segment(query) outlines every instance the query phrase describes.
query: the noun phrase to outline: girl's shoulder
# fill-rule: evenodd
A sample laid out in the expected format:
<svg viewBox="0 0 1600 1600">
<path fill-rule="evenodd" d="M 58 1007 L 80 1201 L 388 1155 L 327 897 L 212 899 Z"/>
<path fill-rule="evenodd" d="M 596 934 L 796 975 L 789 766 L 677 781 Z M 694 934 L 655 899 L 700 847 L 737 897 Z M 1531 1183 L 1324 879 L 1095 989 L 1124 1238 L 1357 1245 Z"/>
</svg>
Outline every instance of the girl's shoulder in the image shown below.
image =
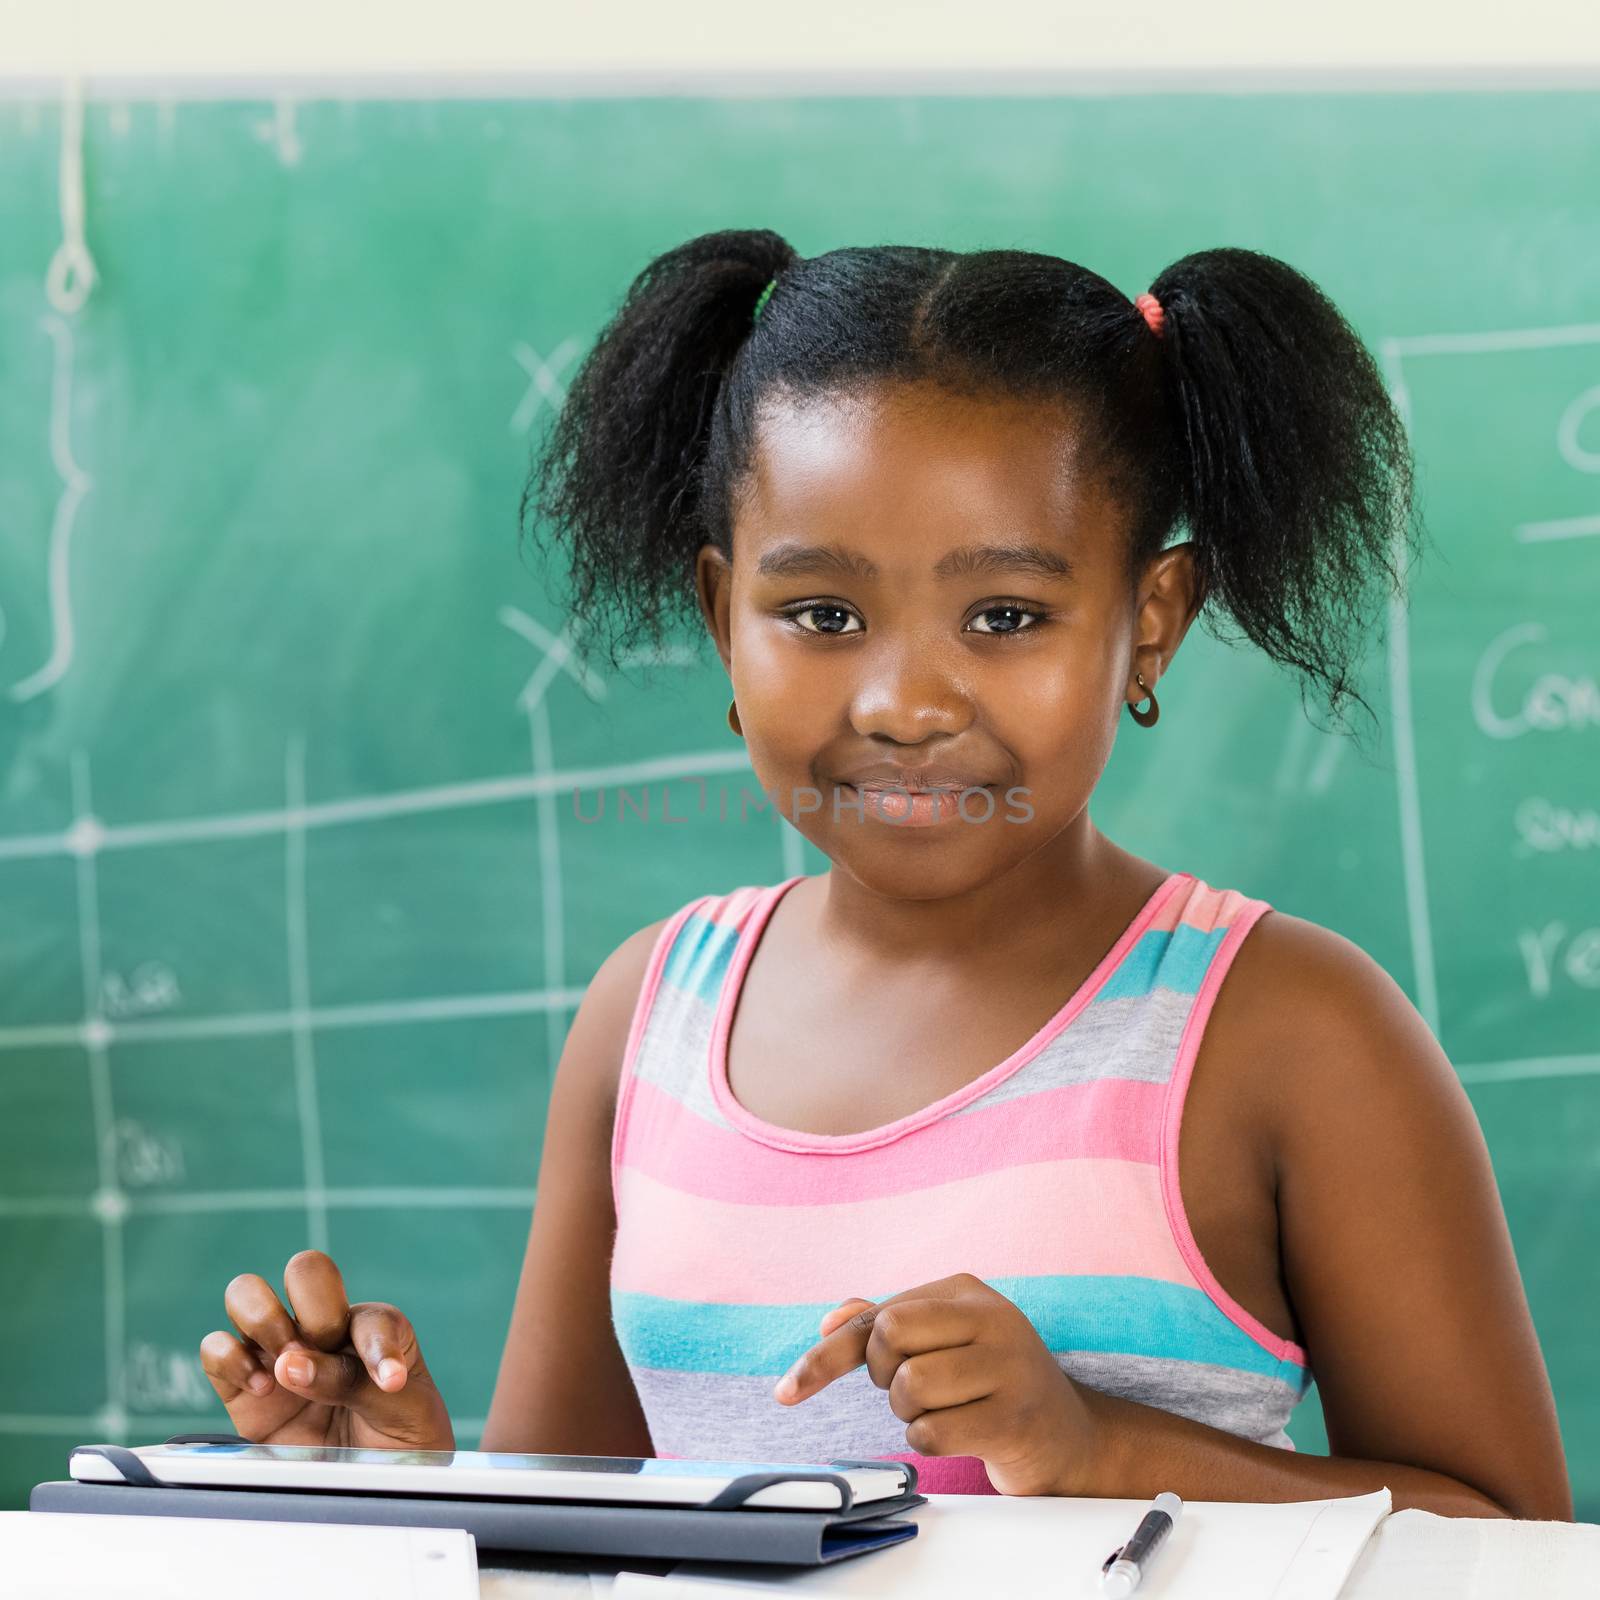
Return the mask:
<svg viewBox="0 0 1600 1600">
<path fill-rule="evenodd" d="M 1422 1020 L 1396 979 L 1362 947 L 1333 929 L 1270 906 L 1257 919 L 1236 952 L 1230 975 L 1236 1003 L 1248 1000 L 1251 1019 L 1263 1037 L 1303 1052 L 1324 1054 L 1374 1026 L 1403 1024 L 1406 1017 Z"/>
<path fill-rule="evenodd" d="M 1383 1124 L 1401 1113 L 1436 1115 L 1449 1104 L 1458 1110 L 1466 1101 L 1458 1077 L 1428 1025 L 1396 979 L 1377 960 L 1350 939 L 1313 921 L 1273 908 L 1261 913 L 1239 946 L 1213 1006 L 1202 1051 L 1224 1062 L 1232 1093 L 1247 1098 L 1280 1157 L 1361 1126 L 1381 1139 L 1392 1134 Z"/>
</svg>

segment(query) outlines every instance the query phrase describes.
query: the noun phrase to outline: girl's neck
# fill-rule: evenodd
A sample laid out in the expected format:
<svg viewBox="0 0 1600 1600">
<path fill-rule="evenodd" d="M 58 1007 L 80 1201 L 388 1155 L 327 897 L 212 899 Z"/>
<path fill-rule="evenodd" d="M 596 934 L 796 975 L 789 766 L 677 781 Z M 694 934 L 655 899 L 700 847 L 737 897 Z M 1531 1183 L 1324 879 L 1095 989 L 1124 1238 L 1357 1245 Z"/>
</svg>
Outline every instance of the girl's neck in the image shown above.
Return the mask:
<svg viewBox="0 0 1600 1600">
<path fill-rule="evenodd" d="M 1063 935 L 1086 934 L 1092 944 L 1107 927 L 1112 940 L 1168 875 L 1166 871 L 1121 849 L 1097 831 L 1085 811 L 1073 825 L 1005 873 L 956 894 L 917 898 L 884 894 L 835 865 L 809 894 L 815 936 L 840 953 L 862 963 L 882 962 L 903 969 L 907 962 L 935 967 L 955 961 L 968 969 L 991 953 L 1014 964 L 1036 938 L 1042 950 L 1059 951 Z"/>
</svg>

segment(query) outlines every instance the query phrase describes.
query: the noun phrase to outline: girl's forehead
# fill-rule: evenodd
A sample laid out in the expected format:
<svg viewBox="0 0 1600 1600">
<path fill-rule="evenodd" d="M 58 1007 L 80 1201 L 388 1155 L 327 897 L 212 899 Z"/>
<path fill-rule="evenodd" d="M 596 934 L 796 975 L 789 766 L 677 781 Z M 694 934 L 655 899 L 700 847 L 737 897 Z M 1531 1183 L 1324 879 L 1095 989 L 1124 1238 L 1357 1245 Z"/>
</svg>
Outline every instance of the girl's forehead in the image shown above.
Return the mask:
<svg viewBox="0 0 1600 1600">
<path fill-rule="evenodd" d="M 1107 516 L 1115 517 L 1099 473 L 1089 469 L 1081 431 L 1069 409 L 1059 403 L 968 395 L 927 384 L 878 387 L 864 394 L 768 402 L 761 411 L 736 523 L 740 535 L 783 537 L 794 533 L 849 532 L 858 541 L 871 528 L 898 543 L 913 526 L 926 535 L 946 532 L 968 538 L 989 531 L 1012 538 L 1019 534 L 1081 545 Z"/>
</svg>

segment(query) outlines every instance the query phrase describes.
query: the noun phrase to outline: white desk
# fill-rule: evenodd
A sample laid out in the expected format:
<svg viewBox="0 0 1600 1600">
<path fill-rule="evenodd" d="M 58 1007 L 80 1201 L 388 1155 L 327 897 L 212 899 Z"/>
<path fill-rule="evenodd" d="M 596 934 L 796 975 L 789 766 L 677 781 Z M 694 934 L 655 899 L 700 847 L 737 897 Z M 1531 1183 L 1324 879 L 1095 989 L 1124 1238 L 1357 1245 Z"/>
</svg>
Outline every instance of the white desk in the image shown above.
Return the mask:
<svg viewBox="0 0 1600 1600">
<path fill-rule="evenodd" d="M 1380 1523 L 1341 1594 L 1341 1600 L 1575 1600 L 1593 1600 L 1600 1591 L 1600 1525 L 1449 1518 L 1414 1510 L 1393 1513 Z M 480 1567 L 481 1600 L 606 1600 L 614 1573 L 624 1566 L 657 1573 L 668 1569 L 661 1563 L 587 1563 L 577 1559 L 528 1557 L 517 1569 L 495 1564 L 500 1558 L 491 1555 Z M 803 1570 L 785 1569 L 769 1578 L 775 1594 L 826 1594 L 833 1568 Z M 981 1522 L 1000 1502 L 1000 1497 L 929 1495 L 929 1503 Z M 878 1556 L 870 1554 L 843 1563 L 867 1575 Z M 760 1581 L 747 1566 L 738 1569 L 740 1583 Z"/>
</svg>

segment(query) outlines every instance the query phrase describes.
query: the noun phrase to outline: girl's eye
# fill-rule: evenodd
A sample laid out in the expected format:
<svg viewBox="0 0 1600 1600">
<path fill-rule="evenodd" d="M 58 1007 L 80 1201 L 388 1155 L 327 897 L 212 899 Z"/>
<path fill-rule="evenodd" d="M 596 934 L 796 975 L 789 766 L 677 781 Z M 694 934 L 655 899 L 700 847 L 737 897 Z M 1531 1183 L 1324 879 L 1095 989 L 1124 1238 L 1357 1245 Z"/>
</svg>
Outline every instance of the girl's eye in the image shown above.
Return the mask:
<svg viewBox="0 0 1600 1600">
<path fill-rule="evenodd" d="M 978 614 L 980 618 L 1000 616 L 1011 618 L 1042 618 L 1045 614 L 1019 605 L 1005 604 L 991 607 Z M 977 629 L 978 632 L 994 634 L 1014 634 L 1038 626 L 1037 622 L 1026 623 L 1012 622 L 1000 627 L 988 627 Z"/>
<path fill-rule="evenodd" d="M 811 604 L 787 613 L 788 618 L 804 631 L 834 635 L 848 631 L 838 623 L 850 620 L 852 614 L 843 607 L 829 604 Z M 808 627 L 800 621 L 801 617 L 818 614 L 827 619 L 826 625 Z"/>
</svg>

